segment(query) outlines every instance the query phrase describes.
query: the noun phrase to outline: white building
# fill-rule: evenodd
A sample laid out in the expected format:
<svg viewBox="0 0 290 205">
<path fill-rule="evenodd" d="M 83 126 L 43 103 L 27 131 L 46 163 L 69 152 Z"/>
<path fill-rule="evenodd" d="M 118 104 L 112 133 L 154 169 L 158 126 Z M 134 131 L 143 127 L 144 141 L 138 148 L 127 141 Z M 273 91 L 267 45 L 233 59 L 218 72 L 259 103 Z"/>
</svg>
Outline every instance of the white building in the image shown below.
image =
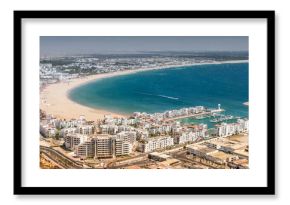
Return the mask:
<svg viewBox="0 0 290 205">
<path fill-rule="evenodd" d="M 115 155 L 117 156 L 128 155 L 132 153 L 132 151 L 133 145 L 130 143 L 120 139 L 116 139 L 115 142 Z"/>
<path fill-rule="evenodd" d="M 147 140 L 149 137 L 149 132 L 146 130 L 140 129 L 136 129 L 137 139 L 140 140 Z"/>
<path fill-rule="evenodd" d="M 129 132 L 122 132 L 118 133 L 115 137 L 116 137 L 116 140 L 121 140 L 125 142 L 128 142 L 132 144 L 136 142 L 137 135 L 135 131 L 131 131 Z"/>
<path fill-rule="evenodd" d="M 45 137 L 54 137 L 56 135 L 57 131 L 57 129 L 53 126 L 49 124 L 42 125 L 41 123 L 40 128 L 40 133 Z"/>
<path fill-rule="evenodd" d="M 68 127 L 70 128 L 65 128 L 61 129 L 60 134 L 63 138 L 64 137 L 68 135 L 76 134 L 77 132 L 77 128 L 73 127 Z"/>
<path fill-rule="evenodd" d="M 205 110 L 204 106 L 196 106 L 195 109 L 195 113 L 200 113 L 204 111 Z"/>
<path fill-rule="evenodd" d="M 117 132 L 127 131 L 131 131 L 134 129 L 132 127 L 125 125 L 120 125 L 122 126 L 118 126 L 118 128 Z"/>
<path fill-rule="evenodd" d="M 93 158 L 95 155 L 95 146 L 94 141 L 90 140 L 88 141 L 86 141 L 80 144 L 75 147 L 75 154 L 80 157 L 83 158 Z"/>
<path fill-rule="evenodd" d="M 240 119 L 236 122 L 238 123 L 233 123 L 227 124 L 229 123 L 221 123 L 221 124 L 217 126 L 217 132 L 218 136 L 222 137 L 226 137 L 231 135 L 238 134 L 244 132 L 248 132 L 248 120 Z"/>
<path fill-rule="evenodd" d="M 173 139 L 175 139 L 175 144 L 184 144 L 184 143 L 196 141 L 198 138 L 198 136 L 196 132 L 188 132 L 186 133 L 182 133 L 182 134 L 177 136 Z"/>
<path fill-rule="evenodd" d="M 87 135 L 77 134 L 71 134 L 69 135 L 68 135 L 64 137 L 65 145 L 66 148 L 69 149 L 73 150 L 76 146 L 86 141 L 87 141 L 88 138 Z"/>
<path fill-rule="evenodd" d="M 92 138 L 93 143 L 94 141 L 95 151 L 95 157 L 101 158 L 114 157 L 114 149 L 115 151 L 114 144 L 114 140 L 115 140 L 112 136 L 102 134 L 104 135 L 99 135 L 95 137 Z"/>
<path fill-rule="evenodd" d="M 237 121 L 239 128 L 238 127 L 239 131 L 244 132 L 248 132 L 249 130 L 249 120 L 245 119 L 238 119 Z"/>
<path fill-rule="evenodd" d="M 140 143 L 139 146 L 139 150 L 142 152 L 149 152 L 153 151 L 157 149 L 163 149 L 170 146 L 174 145 L 174 141 L 172 137 L 168 136 L 161 136 L 163 137 L 158 137 L 150 138 L 146 141 Z"/>
<path fill-rule="evenodd" d="M 94 126 L 92 125 L 79 125 L 77 128 L 77 132 L 81 134 L 90 135 L 92 135 L 94 132 Z"/>
<path fill-rule="evenodd" d="M 106 124 L 102 124 L 101 126 L 100 124 L 100 132 L 103 134 L 108 134 L 109 127 L 110 126 Z"/>
<path fill-rule="evenodd" d="M 172 132 L 174 135 L 180 133 L 182 129 L 181 124 L 180 126 L 180 122 L 176 121 L 172 126 Z"/>
<path fill-rule="evenodd" d="M 185 131 L 181 132 L 181 134 L 174 136 L 175 144 L 181 144 L 189 142 L 193 142 L 197 140 L 199 138 L 204 138 L 208 137 L 208 132 L 207 125 L 203 124 L 200 124 L 200 125 L 190 128 Z"/>
<path fill-rule="evenodd" d="M 117 156 L 127 155 L 131 154 L 133 149 L 133 144 L 130 142 L 135 142 L 136 138 L 136 136 L 126 133 L 118 136 L 113 136 L 104 134 L 96 136 L 81 142 L 79 141 L 74 142 L 75 146 L 72 148 L 75 150 L 75 154 L 80 157 L 83 158 L 109 158 Z"/>
<path fill-rule="evenodd" d="M 78 121 L 76 120 L 68 120 L 70 121 L 63 120 L 59 120 L 58 122 L 57 120 L 56 127 L 59 128 L 65 128 L 76 127 L 78 125 Z"/>
</svg>

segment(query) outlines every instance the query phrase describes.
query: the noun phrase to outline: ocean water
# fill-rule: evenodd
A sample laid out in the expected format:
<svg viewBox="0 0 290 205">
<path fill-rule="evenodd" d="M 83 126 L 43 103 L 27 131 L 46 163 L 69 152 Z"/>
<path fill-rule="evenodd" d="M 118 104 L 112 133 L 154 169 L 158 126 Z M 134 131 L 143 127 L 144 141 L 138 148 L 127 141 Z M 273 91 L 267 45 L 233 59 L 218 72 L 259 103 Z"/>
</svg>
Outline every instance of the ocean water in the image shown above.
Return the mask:
<svg viewBox="0 0 290 205">
<path fill-rule="evenodd" d="M 221 107 L 226 110 L 225 114 L 242 117 L 248 117 L 248 107 L 242 104 L 248 101 L 248 75 L 248 63 L 233 64 L 199 65 L 173 68 L 149 71 L 103 79 L 94 81 L 71 90 L 69 94 L 70 99 L 80 104 L 94 108 L 100 108 L 120 113 L 129 114 L 137 111 L 151 113 L 200 105 L 212 108 L 216 108 L 219 103 Z M 196 122 L 196 120 L 188 119 L 184 119 L 183 122 Z M 208 119 L 198 120 L 198 122 L 208 122 Z"/>
</svg>

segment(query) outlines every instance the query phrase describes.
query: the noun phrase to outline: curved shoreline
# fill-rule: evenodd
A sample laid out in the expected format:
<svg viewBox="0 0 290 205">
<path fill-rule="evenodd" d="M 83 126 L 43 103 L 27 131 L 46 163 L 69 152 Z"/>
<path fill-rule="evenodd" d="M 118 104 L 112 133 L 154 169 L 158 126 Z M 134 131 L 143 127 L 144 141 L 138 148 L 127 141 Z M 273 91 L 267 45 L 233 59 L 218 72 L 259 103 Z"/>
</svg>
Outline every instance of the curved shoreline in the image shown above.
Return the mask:
<svg viewBox="0 0 290 205">
<path fill-rule="evenodd" d="M 178 67 L 183 67 L 199 65 L 216 64 L 246 63 L 248 63 L 248 60 L 242 60 L 238 61 L 227 61 L 207 63 L 199 63 L 188 65 L 175 65 L 158 67 L 137 69 L 131 70 L 119 71 L 111 73 L 97 74 L 81 78 L 74 79 L 69 82 L 61 82 L 49 85 L 43 89 L 40 93 L 40 108 L 47 113 L 59 118 L 66 119 L 79 118 L 80 115 L 84 115 L 87 120 L 94 120 L 94 121 L 103 119 L 104 115 L 110 114 L 114 117 L 126 117 L 126 115 L 116 113 L 101 109 L 97 109 L 85 106 L 75 102 L 70 99 L 68 95 L 71 90 L 82 85 L 99 79 L 103 79 L 112 77 L 116 76 L 132 74 L 139 72 L 145 71 L 149 71 L 163 69 Z"/>
</svg>

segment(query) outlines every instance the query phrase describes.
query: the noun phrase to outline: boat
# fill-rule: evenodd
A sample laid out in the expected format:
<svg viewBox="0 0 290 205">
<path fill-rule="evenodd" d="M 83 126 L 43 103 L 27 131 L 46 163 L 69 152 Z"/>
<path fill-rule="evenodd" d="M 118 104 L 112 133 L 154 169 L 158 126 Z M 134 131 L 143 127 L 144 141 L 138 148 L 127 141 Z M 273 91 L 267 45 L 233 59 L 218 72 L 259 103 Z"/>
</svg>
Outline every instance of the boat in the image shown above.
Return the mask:
<svg viewBox="0 0 290 205">
<path fill-rule="evenodd" d="M 195 119 L 203 119 L 207 117 L 204 116 L 196 116 Z"/>
<path fill-rule="evenodd" d="M 215 118 L 211 120 L 209 121 L 211 122 L 218 122 L 218 120 L 219 119 Z"/>
<path fill-rule="evenodd" d="M 234 119 L 234 117 L 235 116 L 230 115 L 226 116 L 226 118 L 227 120 Z"/>
<path fill-rule="evenodd" d="M 215 122 L 213 123 L 222 122 L 228 120 L 234 119 L 234 116 L 230 115 L 226 115 L 228 116 L 222 116 L 218 118 L 214 117 L 216 118 L 210 120 L 210 122 Z"/>
<path fill-rule="evenodd" d="M 195 119 L 204 119 L 210 117 L 209 115 L 199 115 L 201 116 L 196 116 Z"/>
</svg>

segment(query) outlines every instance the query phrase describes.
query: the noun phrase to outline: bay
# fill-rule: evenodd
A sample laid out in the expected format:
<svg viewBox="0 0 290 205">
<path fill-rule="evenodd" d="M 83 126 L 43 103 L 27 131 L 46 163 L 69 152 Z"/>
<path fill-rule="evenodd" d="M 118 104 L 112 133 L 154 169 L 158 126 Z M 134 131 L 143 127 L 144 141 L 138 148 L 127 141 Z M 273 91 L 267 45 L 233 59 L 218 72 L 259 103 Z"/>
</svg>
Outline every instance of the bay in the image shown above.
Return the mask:
<svg viewBox="0 0 290 205">
<path fill-rule="evenodd" d="M 242 117 L 248 117 L 248 107 L 242 104 L 248 102 L 249 94 L 248 96 L 249 82 L 248 63 L 226 63 L 224 64 L 214 64 L 189 66 L 139 72 L 133 74 L 117 76 L 94 81 L 71 90 L 69 94 L 70 99 L 80 104 L 94 108 L 102 109 L 123 114 L 130 114 L 134 112 L 145 112 L 149 113 L 162 112 L 169 110 L 201 105 L 212 108 L 216 107 L 220 103 L 222 108 L 226 110 L 225 114 Z M 194 122 L 194 121 L 186 119 L 182 121 Z M 197 120 L 208 123 L 208 120 Z"/>
</svg>

